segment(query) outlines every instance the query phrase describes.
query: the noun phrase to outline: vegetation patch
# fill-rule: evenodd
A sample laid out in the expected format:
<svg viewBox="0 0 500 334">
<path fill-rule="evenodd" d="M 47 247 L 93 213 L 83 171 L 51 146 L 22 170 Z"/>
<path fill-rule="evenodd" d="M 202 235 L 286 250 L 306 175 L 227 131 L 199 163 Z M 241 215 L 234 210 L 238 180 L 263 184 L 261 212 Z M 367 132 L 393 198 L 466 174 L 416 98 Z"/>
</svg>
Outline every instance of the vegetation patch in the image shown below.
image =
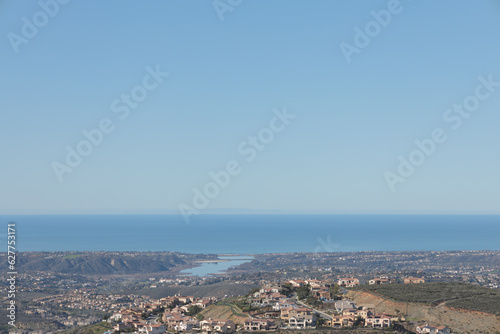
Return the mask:
<svg viewBox="0 0 500 334">
<path fill-rule="evenodd" d="M 72 259 L 80 257 L 82 255 L 76 254 L 67 254 L 69 255 L 65 255 L 61 258 L 66 259 Z"/>
<path fill-rule="evenodd" d="M 101 334 L 113 328 L 110 324 L 102 322 L 103 323 L 99 323 L 92 325 L 84 326 L 75 328 L 61 332 L 59 333 L 64 334 Z"/>
</svg>

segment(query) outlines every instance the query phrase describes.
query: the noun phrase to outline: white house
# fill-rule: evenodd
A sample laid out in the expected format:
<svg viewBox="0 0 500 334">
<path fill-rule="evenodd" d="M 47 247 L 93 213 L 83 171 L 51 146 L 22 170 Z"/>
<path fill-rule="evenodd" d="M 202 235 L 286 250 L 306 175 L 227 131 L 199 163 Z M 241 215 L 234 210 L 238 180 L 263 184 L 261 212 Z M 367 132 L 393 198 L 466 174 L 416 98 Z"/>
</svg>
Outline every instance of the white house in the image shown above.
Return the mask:
<svg viewBox="0 0 500 334">
<path fill-rule="evenodd" d="M 161 324 L 148 324 L 139 329 L 139 333 L 142 334 L 161 334 L 165 333 L 167 329 L 165 325 Z"/>
</svg>

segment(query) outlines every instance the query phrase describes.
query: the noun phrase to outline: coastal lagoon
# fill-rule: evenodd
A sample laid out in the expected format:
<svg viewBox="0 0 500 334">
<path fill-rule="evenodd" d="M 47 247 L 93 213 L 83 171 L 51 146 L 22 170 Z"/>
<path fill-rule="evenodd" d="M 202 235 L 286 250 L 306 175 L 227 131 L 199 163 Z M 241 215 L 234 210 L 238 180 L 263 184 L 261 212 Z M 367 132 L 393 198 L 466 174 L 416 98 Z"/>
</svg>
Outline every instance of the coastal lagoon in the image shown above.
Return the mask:
<svg viewBox="0 0 500 334">
<path fill-rule="evenodd" d="M 200 266 L 184 270 L 180 272 L 180 275 L 184 275 L 203 276 L 209 276 L 209 275 L 222 273 L 231 267 L 238 266 L 238 265 L 252 261 L 253 257 L 245 256 L 219 256 L 218 258 L 223 261 L 214 262 L 212 261 L 200 263 Z"/>
</svg>

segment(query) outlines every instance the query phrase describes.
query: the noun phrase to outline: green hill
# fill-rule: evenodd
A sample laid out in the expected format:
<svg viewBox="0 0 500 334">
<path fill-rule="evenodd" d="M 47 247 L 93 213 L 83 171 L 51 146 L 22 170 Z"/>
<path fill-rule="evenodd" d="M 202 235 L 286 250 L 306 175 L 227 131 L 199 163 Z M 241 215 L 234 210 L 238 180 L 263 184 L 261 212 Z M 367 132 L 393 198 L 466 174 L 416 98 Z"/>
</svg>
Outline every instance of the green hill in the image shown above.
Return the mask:
<svg viewBox="0 0 500 334">
<path fill-rule="evenodd" d="M 21 272 L 40 271 L 46 271 L 58 273 L 62 273 L 86 275 L 107 275 L 166 272 L 173 269 L 190 264 L 195 260 L 204 259 L 214 259 L 214 255 L 187 254 L 171 252 L 86 252 L 57 253 L 42 252 L 38 253 L 23 253 L 18 258 L 18 267 Z"/>
</svg>

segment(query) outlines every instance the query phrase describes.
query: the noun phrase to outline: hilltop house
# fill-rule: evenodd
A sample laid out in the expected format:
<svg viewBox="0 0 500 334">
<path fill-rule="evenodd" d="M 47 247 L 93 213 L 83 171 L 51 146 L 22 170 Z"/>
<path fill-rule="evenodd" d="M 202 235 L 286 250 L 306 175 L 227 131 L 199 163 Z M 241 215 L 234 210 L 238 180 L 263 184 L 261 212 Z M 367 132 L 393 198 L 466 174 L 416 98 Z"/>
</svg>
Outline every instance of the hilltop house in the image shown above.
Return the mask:
<svg viewBox="0 0 500 334">
<path fill-rule="evenodd" d="M 424 278 L 406 277 L 408 278 L 404 278 L 404 284 L 414 284 L 425 283 L 425 279 Z"/>
<path fill-rule="evenodd" d="M 365 317 L 365 326 L 369 327 L 378 328 L 383 328 L 390 327 L 391 325 L 391 319 L 389 316 L 385 315 L 374 315 L 370 316 Z"/>
<path fill-rule="evenodd" d="M 420 334 L 450 334 L 451 332 L 450 328 L 449 328 L 445 326 L 433 327 L 435 326 L 430 326 L 426 324 L 427 325 L 421 326 L 417 326 L 416 331 Z"/>
<path fill-rule="evenodd" d="M 379 285 L 386 284 L 395 283 L 395 280 L 387 277 L 377 277 L 379 278 L 374 278 L 370 280 L 369 281 L 369 285 Z"/>
<path fill-rule="evenodd" d="M 354 287 L 360 284 L 358 278 L 354 278 L 350 277 L 352 278 L 339 278 L 337 283 L 338 283 L 339 286 L 344 287 Z"/>
</svg>

